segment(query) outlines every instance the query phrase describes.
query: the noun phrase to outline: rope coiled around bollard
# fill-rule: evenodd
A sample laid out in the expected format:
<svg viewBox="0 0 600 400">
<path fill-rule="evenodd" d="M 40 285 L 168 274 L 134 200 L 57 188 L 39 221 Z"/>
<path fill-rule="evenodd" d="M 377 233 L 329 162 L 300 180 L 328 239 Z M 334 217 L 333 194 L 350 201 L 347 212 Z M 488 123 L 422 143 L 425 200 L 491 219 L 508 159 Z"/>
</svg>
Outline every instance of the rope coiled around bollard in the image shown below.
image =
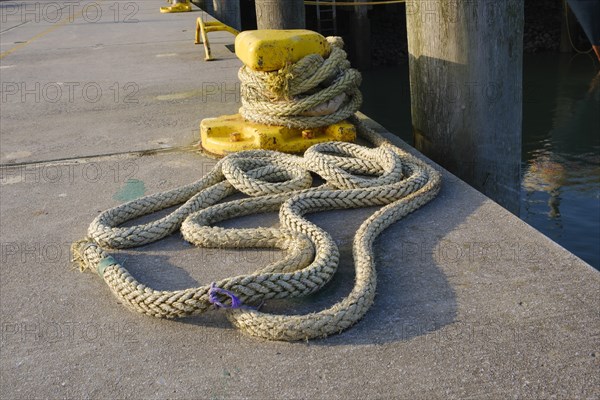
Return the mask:
<svg viewBox="0 0 600 400">
<path fill-rule="evenodd" d="M 331 125 L 350 117 L 358 111 L 362 102 L 362 96 L 360 91 L 361 75 L 357 70 L 351 68 L 340 37 L 327 37 L 332 51 L 326 59 L 317 54 L 309 55 L 277 72 L 265 72 L 255 71 L 245 66 L 240 69 L 238 76 L 241 82 L 241 104 L 240 113 L 245 119 L 261 124 L 285 126 L 302 129 Z M 314 115 L 314 110 L 320 106 L 331 102 L 335 104 L 338 99 L 337 109 L 324 115 Z"/>
<path fill-rule="evenodd" d="M 350 143 L 331 142 L 314 145 L 302 157 L 263 150 L 240 152 L 221 159 L 209 173 L 198 181 L 180 188 L 134 200 L 101 213 L 89 226 L 87 238 L 73 244 L 72 252 L 81 269 L 95 270 L 121 302 L 134 310 L 154 317 L 176 318 L 199 314 L 218 304 L 223 306 L 229 320 L 243 331 L 255 336 L 275 340 L 303 340 L 335 334 L 353 325 L 365 314 L 374 301 L 376 283 L 373 244 L 380 233 L 393 223 L 427 203 L 437 195 L 441 182 L 439 173 L 422 161 L 390 143 L 355 117 L 353 112 L 348 116 L 356 126 L 359 136 L 377 147 L 369 148 Z M 109 248 L 120 249 L 138 246 L 160 240 L 179 228 L 185 240 L 198 246 L 224 248 L 279 248 L 285 253 L 285 257 L 251 273 L 222 279 L 209 285 L 173 291 L 155 290 L 139 282 L 107 252 Z M 306 296 L 319 290 L 331 280 L 338 268 L 339 250 L 329 234 L 305 218 L 306 214 L 323 210 L 359 208 L 369 206 L 383 206 L 361 225 L 354 238 L 353 247 L 356 275 L 354 287 L 348 296 L 324 311 L 303 315 L 276 315 L 231 303 L 233 299 L 247 305 L 258 304 L 266 300 Z M 246 215 L 278 211 L 280 228 L 237 229 L 216 227 L 216 223 Z M 122 228 L 122 223 L 180 204 L 174 212 L 150 223 Z M 312 173 L 320 175 L 327 183 L 312 188 Z M 294 95 L 304 85 L 301 81 L 290 83 L 288 93 Z M 250 197 L 223 202 L 228 196 L 240 191 Z M 291 125 L 310 117 L 282 116 Z M 342 109 L 354 101 L 350 90 L 350 99 Z M 344 74 L 347 68 L 337 71 Z"/>
</svg>

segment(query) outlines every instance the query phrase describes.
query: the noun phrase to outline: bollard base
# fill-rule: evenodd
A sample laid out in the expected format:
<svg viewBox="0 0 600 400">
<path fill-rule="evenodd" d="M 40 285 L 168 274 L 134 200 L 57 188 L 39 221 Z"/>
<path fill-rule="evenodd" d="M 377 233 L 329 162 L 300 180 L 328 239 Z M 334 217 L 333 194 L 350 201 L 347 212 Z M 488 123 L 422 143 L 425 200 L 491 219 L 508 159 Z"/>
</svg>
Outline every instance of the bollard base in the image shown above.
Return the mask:
<svg viewBox="0 0 600 400">
<path fill-rule="evenodd" d="M 170 6 L 164 7 L 160 7 L 160 12 L 163 13 L 172 13 L 187 12 L 191 12 L 192 10 L 191 3 L 190 5 L 189 0 L 187 0 L 183 2 L 176 2 L 176 1 Z"/>
<path fill-rule="evenodd" d="M 323 127 L 306 129 L 289 128 L 282 126 L 272 126 L 245 121 L 240 114 L 222 116 L 215 118 L 208 118 L 201 121 L 200 127 L 201 147 L 208 153 L 219 156 L 224 156 L 231 153 L 247 150 L 254 150 L 258 149 L 279 151 L 289 153 L 301 153 L 314 144 L 329 141 L 354 141 L 356 137 L 356 129 L 354 125 L 346 121 Z"/>
</svg>

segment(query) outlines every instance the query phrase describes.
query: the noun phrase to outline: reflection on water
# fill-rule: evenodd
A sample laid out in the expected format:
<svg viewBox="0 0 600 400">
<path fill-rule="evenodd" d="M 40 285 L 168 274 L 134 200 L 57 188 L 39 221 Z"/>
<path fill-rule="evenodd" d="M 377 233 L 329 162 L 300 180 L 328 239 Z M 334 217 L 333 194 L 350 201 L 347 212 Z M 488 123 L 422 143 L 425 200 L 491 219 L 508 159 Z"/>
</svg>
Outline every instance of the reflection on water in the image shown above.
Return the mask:
<svg viewBox="0 0 600 400">
<path fill-rule="evenodd" d="M 600 269 L 600 81 L 598 62 L 586 55 L 556 54 L 525 55 L 524 62 L 523 134 L 521 212 L 522 219 L 596 268 Z M 408 65 L 364 72 L 362 88 L 365 99 L 362 111 L 411 144 L 410 97 L 408 86 Z M 395 98 L 386 94 L 390 91 L 394 92 Z"/>
<path fill-rule="evenodd" d="M 531 201 L 529 194 L 536 192 L 545 192 L 549 194 L 548 205 L 549 210 L 547 214 L 549 218 L 556 219 L 560 217 L 560 200 L 561 190 L 566 182 L 566 176 L 567 170 L 562 162 L 553 161 L 554 156 L 552 152 L 541 151 L 539 155 L 535 155 L 529 162 L 525 168 L 522 180 L 522 186 L 526 193 L 525 203 L 526 207 Z"/>
<path fill-rule="evenodd" d="M 523 196 L 522 203 L 525 208 L 522 213 L 521 218 L 525 220 L 535 218 L 536 214 L 545 214 L 549 223 L 560 227 L 559 231 L 553 233 L 558 237 L 562 236 L 561 204 L 563 197 L 576 197 L 580 207 L 586 205 L 586 198 L 590 202 L 582 211 L 583 215 L 588 214 L 589 218 L 598 217 L 598 202 L 600 198 L 600 158 L 598 154 L 598 145 L 595 152 L 571 155 L 550 150 L 556 144 L 548 140 L 543 143 L 548 148 L 537 150 L 528 155 L 523 167 L 522 188 Z M 542 205 L 545 201 L 547 206 Z"/>
<path fill-rule="evenodd" d="M 524 74 L 524 117 L 521 218 L 598 269 L 600 269 L 600 78 L 598 63 L 586 55 L 534 55 L 525 57 Z"/>
</svg>

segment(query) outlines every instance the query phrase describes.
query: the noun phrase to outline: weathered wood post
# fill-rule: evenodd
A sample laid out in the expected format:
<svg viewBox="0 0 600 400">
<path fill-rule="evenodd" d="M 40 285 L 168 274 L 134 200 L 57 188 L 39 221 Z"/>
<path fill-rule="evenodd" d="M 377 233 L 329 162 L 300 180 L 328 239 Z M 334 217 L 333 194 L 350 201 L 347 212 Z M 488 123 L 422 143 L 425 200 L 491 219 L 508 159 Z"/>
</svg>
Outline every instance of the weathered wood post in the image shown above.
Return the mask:
<svg viewBox="0 0 600 400">
<path fill-rule="evenodd" d="M 416 147 L 425 154 L 517 215 L 519 211 L 522 114 L 522 66 L 524 10 L 522 0 L 407 0 L 406 6 L 413 133 Z"/>
<path fill-rule="evenodd" d="M 355 67 L 362 71 L 367 70 L 371 68 L 371 30 L 370 23 L 367 12 L 368 10 L 366 5 L 354 6 L 354 12 L 352 16 L 352 30 L 351 32 L 354 61 Z M 361 0 L 354 0 L 355 4 L 361 2 Z"/>
<path fill-rule="evenodd" d="M 255 3 L 256 8 L 257 28 L 260 29 L 305 29 L 305 8 L 303 0 L 256 0 Z"/>
</svg>

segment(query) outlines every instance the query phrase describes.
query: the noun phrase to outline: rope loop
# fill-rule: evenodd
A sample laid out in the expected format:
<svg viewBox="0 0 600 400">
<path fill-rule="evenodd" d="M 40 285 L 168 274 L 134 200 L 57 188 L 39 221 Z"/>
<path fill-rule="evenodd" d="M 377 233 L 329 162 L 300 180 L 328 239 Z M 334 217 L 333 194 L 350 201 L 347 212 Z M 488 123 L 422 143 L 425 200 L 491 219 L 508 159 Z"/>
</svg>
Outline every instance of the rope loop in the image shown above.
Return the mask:
<svg viewBox="0 0 600 400">
<path fill-rule="evenodd" d="M 239 154 L 235 157 L 231 157 L 224 159 L 222 172 L 226 179 L 239 191 L 250 196 L 257 196 L 282 193 L 309 188 L 313 182 L 310 174 L 302 165 L 302 158 L 294 156 L 283 156 L 279 153 L 270 151 L 250 151 Z"/>
<path fill-rule="evenodd" d="M 312 146 L 305 153 L 306 162 L 310 165 L 312 170 L 325 178 L 338 189 L 349 188 L 359 188 L 380 186 L 399 181 L 403 178 L 402 164 L 398 156 L 391 149 L 381 148 L 369 149 L 352 143 L 340 142 L 324 142 Z M 372 175 L 368 179 L 356 175 Z"/>
</svg>

